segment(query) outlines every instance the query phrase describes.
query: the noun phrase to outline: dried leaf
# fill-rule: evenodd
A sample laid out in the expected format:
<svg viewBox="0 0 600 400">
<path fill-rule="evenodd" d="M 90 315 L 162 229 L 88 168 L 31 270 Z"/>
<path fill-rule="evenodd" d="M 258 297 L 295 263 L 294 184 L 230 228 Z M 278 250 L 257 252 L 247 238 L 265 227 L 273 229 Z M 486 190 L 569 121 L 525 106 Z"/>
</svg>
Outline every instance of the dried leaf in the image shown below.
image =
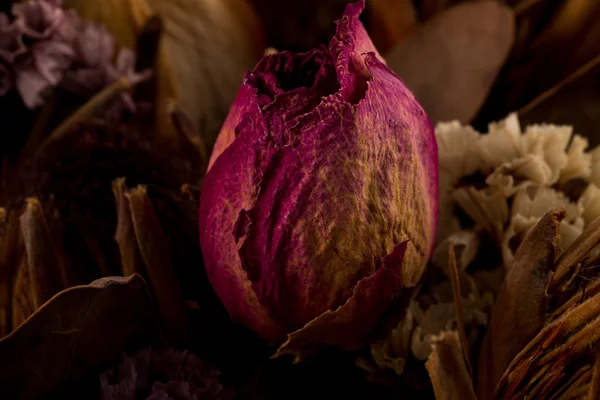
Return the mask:
<svg viewBox="0 0 600 400">
<path fill-rule="evenodd" d="M 502 375 L 512 360 L 543 327 L 547 310 L 546 288 L 554 263 L 555 257 L 559 249 L 559 232 L 560 222 L 566 214 L 563 207 L 546 214 L 526 237 L 516 253 L 513 265 L 508 272 L 497 299 L 481 350 L 477 380 L 477 394 L 480 399 L 489 399 Z"/>
<path fill-rule="evenodd" d="M 457 332 L 443 332 L 441 335 L 435 338 L 432 344 L 433 350 L 426 364 L 426 367 L 429 373 L 437 400 L 477 400 L 471 380 L 465 364 Z"/>
<path fill-rule="evenodd" d="M 401 77 L 423 106 L 433 122 L 457 119 L 464 123 L 469 122 L 476 114 L 485 100 L 502 66 L 506 60 L 514 40 L 515 18 L 512 10 L 498 2 L 491 1 L 462 3 L 441 13 L 426 23 L 412 36 L 388 53 L 385 57 L 389 66 Z"/>
<path fill-rule="evenodd" d="M 143 343 L 154 332 L 155 322 L 151 300 L 144 281 L 140 276 L 134 275 L 128 278 L 118 277 L 104 278 L 85 286 L 76 286 L 61 292 L 44 305 L 21 326 L 0 341 L 0 392 L 3 398 L 33 399 L 47 395 L 52 391 L 93 371 L 120 356 L 122 351 L 130 345 Z"/>
</svg>

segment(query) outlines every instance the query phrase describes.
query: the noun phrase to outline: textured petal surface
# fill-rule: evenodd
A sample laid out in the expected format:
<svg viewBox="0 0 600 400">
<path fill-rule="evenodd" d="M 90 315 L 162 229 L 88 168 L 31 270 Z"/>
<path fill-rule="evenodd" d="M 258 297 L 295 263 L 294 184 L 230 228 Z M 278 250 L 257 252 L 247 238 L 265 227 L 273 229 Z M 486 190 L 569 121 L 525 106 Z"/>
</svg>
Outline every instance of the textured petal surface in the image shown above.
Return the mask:
<svg viewBox="0 0 600 400">
<path fill-rule="evenodd" d="M 365 4 L 359 3 L 348 6 L 328 50 L 322 47 L 305 54 L 280 53 L 266 57 L 247 76 L 213 154 L 211 167 L 205 179 L 200 209 L 200 235 L 207 271 L 214 288 L 233 318 L 273 341 L 283 341 L 285 334 L 300 329 L 306 325 L 322 327 L 339 317 L 348 322 L 353 318 L 363 325 L 340 346 L 355 342 L 373 327 L 377 319 L 403 286 L 414 286 L 421 275 L 435 238 L 437 207 L 437 149 L 432 125 L 412 94 L 378 56 L 358 17 Z M 383 260 L 407 240 L 411 244 L 398 262 L 386 267 Z M 300 342 L 317 339 L 313 332 Z M 336 344 L 333 334 L 326 344 Z M 370 310 L 364 304 L 377 305 Z"/>
</svg>

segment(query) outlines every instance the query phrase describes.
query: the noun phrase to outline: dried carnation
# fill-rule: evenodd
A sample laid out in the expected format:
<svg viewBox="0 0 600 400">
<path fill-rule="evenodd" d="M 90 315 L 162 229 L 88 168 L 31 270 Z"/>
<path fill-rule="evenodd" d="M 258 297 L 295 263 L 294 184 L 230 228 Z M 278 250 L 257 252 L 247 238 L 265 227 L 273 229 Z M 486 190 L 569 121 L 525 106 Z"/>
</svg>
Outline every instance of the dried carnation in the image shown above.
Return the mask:
<svg viewBox="0 0 600 400">
<path fill-rule="evenodd" d="M 424 361 L 430 354 L 432 338 L 444 331 L 456 329 L 457 319 L 447 269 L 449 244 L 453 243 L 456 250 L 465 327 L 469 341 L 473 344 L 479 328 L 487 325 L 494 301 L 507 270 L 513 264 L 516 251 L 526 236 L 550 210 L 563 206 L 567 214 L 560 222 L 560 252 L 571 246 L 584 230 L 600 213 L 600 166 L 600 147 L 587 152 L 588 143 L 586 139 L 573 133 L 573 127 L 546 124 L 532 125 L 522 130 L 516 114 L 511 114 L 505 120 L 490 124 L 488 134 L 482 134 L 456 121 L 438 124 L 436 128 L 439 156 L 440 217 L 435 250 L 431 262 L 430 274 L 422 291 L 411 304 L 406 318 L 382 341 L 371 345 L 372 357 L 378 366 L 402 372 L 403 362 L 409 354 Z M 501 257 L 490 256 L 490 243 Z M 593 258 L 599 251 L 595 249 L 588 255 Z M 504 265 L 494 265 L 496 259 Z"/>
<path fill-rule="evenodd" d="M 600 173 L 592 174 L 592 158 L 600 156 L 597 149 L 587 153 L 587 139 L 573 133 L 572 127 L 543 124 L 529 126 L 522 132 L 517 116 L 512 114 L 501 122 L 490 124 L 488 134 L 480 134 L 456 122 L 439 124 L 435 130 L 439 145 L 440 171 L 453 171 L 453 174 L 440 173 L 441 208 L 449 218 L 440 218 L 440 234 L 438 238 L 438 246 L 461 230 L 475 231 L 480 229 L 493 237 L 502 251 L 505 266 L 510 264 L 520 240 L 539 220 L 545 213 L 563 203 L 567 208 L 567 217 L 562 223 L 563 246 L 568 246 L 587 224 L 600 214 L 600 210 L 595 201 L 599 195 Z M 585 188 L 582 193 L 570 193 L 569 184 L 581 180 Z M 456 159 L 470 160 L 469 168 L 456 168 Z M 442 143 L 452 142 L 454 146 L 451 152 Z"/>
<path fill-rule="evenodd" d="M 159 351 L 150 349 L 144 349 L 132 357 L 124 356 L 122 363 L 115 368 L 104 372 L 100 378 L 102 400 L 127 400 L 137 398 L 144 398 L 148 400 L 221 400 L 232 399 L 234 394 L 232 390 L 223 386 L 219 381 L 220 372 L 214 367 L 206 363 L 196 356 L 186 351 L 178 351 L 171 349 Z"/>
</svg>

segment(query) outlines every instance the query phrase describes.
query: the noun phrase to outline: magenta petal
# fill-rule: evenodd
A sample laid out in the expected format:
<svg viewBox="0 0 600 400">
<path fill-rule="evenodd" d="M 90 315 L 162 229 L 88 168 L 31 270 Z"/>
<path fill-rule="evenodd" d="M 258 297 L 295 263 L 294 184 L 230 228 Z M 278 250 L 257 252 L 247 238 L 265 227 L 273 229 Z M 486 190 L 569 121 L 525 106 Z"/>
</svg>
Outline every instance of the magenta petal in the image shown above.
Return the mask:
<svg viewBox="0 0 600 400">
<path fill-rule="evenodd" d="M 321 346 L 333 346 L 345 350 L 353 350 L 359 347 L 379 321 L 379 317 L 389 306 L 391 301 L 402 285 L 400 274 L 403 258 L 409 242 L 402 242 L 394 248 L 392 252 L 382 260 L 382 266 L 373 274 L 359 281 L 354 288 L 352 295 L 346 303 L 334 310 L 325 312 L 302 328 L 290 334 L 286 342 L 280 346 L 274 357 L 290 354 L 296 356 L 296 362 L 300 361 L 303 357 Z"/>
</svg>

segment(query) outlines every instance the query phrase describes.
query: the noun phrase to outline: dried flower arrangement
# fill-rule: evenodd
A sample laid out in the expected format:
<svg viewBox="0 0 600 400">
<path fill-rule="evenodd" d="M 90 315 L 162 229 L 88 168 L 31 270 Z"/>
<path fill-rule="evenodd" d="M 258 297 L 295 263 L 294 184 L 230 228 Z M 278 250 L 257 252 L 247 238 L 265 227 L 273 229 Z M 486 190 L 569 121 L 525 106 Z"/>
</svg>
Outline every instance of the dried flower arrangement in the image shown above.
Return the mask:
<svg viewBox="0 0 600 400">
<path fill-rule="evenodd" d="M 472 127 L 498 95 L 493 83 L 507 80 L 523 20 L 532 20 L 537 5 L 518 6 L 487 1 L 435 7 L 396 5 L 404 17 L 396 20 L 378 0 L 368 1 L 364 28 L 365 0 L 347 5 L 329 43 L 300 54 L 269 49 L 259 62 L 265 42 L 252 8 L 246 1 L 140 0 L 116 1 L 28 0 L 11 4 L 0 15 L 0 115 L 14 120 L 13 136 L 0 153 L 0 399 L 272 399 L 319 398 L 556 399 L 597 398 L 600 392 L 600 358 L 597 351 L 600 284 L 600 147 L 589 149 L 589 139 L 575 132 L 573 126 L 531 121 L 560 98 L 579 99 L 573 91 L 599 72 L 596 61 L 534 103 L 479 132 Z M 431 98 L 426 87 L 442 85 L 438 69 L 418 70 L 435 53 L 451 78 L 448 91 Z M 471 49 L 492 47 L 491 53 L 468 68 L 458 62 L 455 53 L 472 59 Z M 453 103 L 451 91 L 465 93 L 464 101 Z M 256 9 L 264 11 L 265 1 L 255 0 Z M 448 40 L 431 39 L 448 30 Z"/>
</svg>

